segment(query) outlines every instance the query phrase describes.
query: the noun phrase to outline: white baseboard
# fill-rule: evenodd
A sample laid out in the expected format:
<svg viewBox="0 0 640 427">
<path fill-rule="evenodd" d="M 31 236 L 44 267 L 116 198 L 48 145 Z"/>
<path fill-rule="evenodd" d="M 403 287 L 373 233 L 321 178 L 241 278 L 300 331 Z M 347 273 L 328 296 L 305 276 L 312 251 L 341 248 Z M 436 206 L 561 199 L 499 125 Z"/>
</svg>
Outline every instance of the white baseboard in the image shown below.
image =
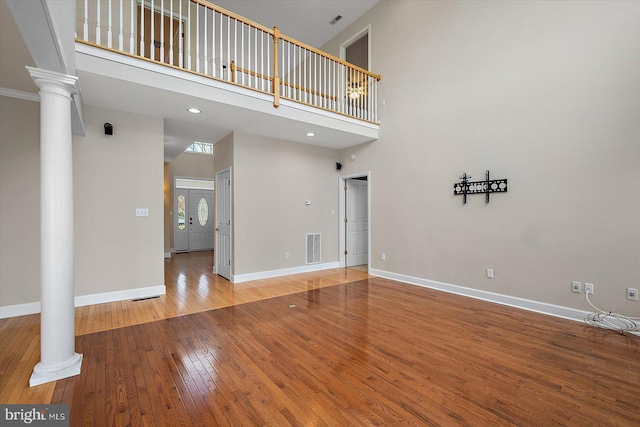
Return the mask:
<svg viewBox="0 0 640 427">
<path fill-rule="evenodd" d="M 167 258 L 171 258 L 172 254 L 172 252 L 165 252 L 164 254 L 164 258 L 167 259 Z"/>
<path fill-rule="evenodd" d="M 249 281 L 283 276 L 330 269 L 339 267 L 339 262 L 329 262 L 331 263 L 314 264 L 283 269 L 236 275 L 232 275 L 231 283 L 239 283 Z"/>
<path fill-rule="evenodd" d="M 111 292 L 96 294 L 81 296 L 77 296 L 73 299 L 76 307 L 112 302 L 133 299 L 152 297 L 166 294 L 166 287 L 164 285 L 150 287 L 131 289 L 120 291 Z"/>
<path fill-rule="evenodd" d="M 589 312 L 570 308 L 537 301 L 520 298 L 486 291 L 439 282 L 405 275 L 374 269 L 370 269 L 368 274 L 410 284 L 429 288 L 482 300 L 522 309 L 553 316 L 575 321 L 584 322 L 584 318 Z"/>
<path fill-rule="evenodd" d="M 41 313 L 41 302 L 33 302 L 31 303 L 20 304 L 8 306 L 0 306 L 0 319 L 2 319 L 20 316 Z"/>
<path fill-rule="evenodd" d="M 150 287 L 131 289 L 127 290 L 80 296 L 74 297 L 74 306 L 76 307 L 133 299 L 144 298 L 166 294 L 166 287 L 163 285 Z M 0 319 L 40 313 L 41 311 L 41 302 L 31 302 L 33 303 L 20 304 L 8 306 L 0 306 Z"/>
</svg>

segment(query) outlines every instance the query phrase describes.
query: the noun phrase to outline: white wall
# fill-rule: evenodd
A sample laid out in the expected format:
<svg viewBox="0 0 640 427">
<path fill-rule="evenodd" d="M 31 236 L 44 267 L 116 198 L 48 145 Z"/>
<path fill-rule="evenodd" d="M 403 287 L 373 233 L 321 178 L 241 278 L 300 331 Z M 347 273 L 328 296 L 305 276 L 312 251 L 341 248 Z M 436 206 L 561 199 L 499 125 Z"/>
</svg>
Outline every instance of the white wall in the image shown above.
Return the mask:
<svg viewBox="0 0 640 427">
<path fill-rule="evenodd" d="M 40 301 L 40 151 L 39 102 L 20 100 L 7 97 L 0 97 L 0 115 L 1 119 L 0 134 L 0 306 L 9 306 Z"/>
<path fill-rule="evenodd" d="M 457 2 L 383 1 L 324 47 L 330 53 L 339 54 L 339 45 L 367 25 L 372 25 L 372 71 L 382 74 L 379 96 L 382 137 L 378 141 L 340 152 L 344 174 L 366 170 L 372 171 L 372 264 L 375 269 L 584 310 L 589 309 L 583 295 L 570 293 L 571 280 L 596 283 L 596 305 L 638 317 L 640 304 L 625 299 L 625 287 L 640 288 L 640 194 L 637 190 L 640 153 L 640 2 Z M 509 178 L 509 193 L 493 195 L 487 206 L 483 196 L 471 196 L 463 207 L 461 196 L 452 196 L 452 185 L 464 171 L 481 180 L 488 168 L 494 178 Z M 496 271 L 493 279 L 485 278 L 488 266 Z M 348 161 L 350 154 L 358 155 L 355 162 Z"/>
<path fill-rule="evenodd" d="M 87 295 L 164 285 L 163 236 L 164 212 L 163 203 L 163 119 L 149 117 L 89 106 L 85 106 L 86 138 L 74 138 L 75 255 L 75 295 Z M 104 135 L 103 125 L 106 121 L 114 125 L 114 134 L 109 136 Z M 149 217 L 135 217 L 135 208 L 149 208 Z"/>
<path fill-rule="evenodd" d="M 306 266 L 306 233 L 322 233 L 322 263 L 338 262 L 338 181 L 335 165 L 338 151 L 244 133 L 234 132 L 233 175 L 234 209 L 234 274 L 237 275 Z M 305 207 L 304 200 L 310 200 L 312 204 Z M 289 259 L 285 258 L 285 252 L 289 252 Z"/>
<path fill-rule="evenodd" d="M 164 286 L 163 245 L 163 122 L 159 119 L 86 106 L 85 122 L 87 133 L 85 138 L 73 137 L 75 242 L 74 279 L 76 296 L 90 296 L 113 292 L 129 292 L 135 289 Z M 27 305 L 11 309 L 11 313 L 35 310 L 33 303 L 40 302 L 40 214 L 39 103 L 0 96 L 0 174 L 0 303 L 3 307 Z M 103 125 L 107 121 L 114 125 L 114 136 L 104 136 Z M 135 217 L 135 208 L 149 208 L 149 217 Z"/>
</svg>

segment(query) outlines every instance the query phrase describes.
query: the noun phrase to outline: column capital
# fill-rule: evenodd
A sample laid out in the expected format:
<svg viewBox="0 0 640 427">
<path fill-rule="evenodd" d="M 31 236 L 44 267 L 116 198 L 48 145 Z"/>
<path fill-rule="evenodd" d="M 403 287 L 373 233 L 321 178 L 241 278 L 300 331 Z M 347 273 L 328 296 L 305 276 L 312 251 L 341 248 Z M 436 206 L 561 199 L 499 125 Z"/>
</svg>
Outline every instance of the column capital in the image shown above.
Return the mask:
<svg viewBox="0 0 640 427">
<path fill-rule="evenodd" d="M 65 90 L 70 95 L 77 93 L 77 87 L 78 77 L 55 72 L 48 70 L 27 66 L 25 67 L 36 85 L 41 89 L 45 86 L 53 86 Z"/>
</svg>

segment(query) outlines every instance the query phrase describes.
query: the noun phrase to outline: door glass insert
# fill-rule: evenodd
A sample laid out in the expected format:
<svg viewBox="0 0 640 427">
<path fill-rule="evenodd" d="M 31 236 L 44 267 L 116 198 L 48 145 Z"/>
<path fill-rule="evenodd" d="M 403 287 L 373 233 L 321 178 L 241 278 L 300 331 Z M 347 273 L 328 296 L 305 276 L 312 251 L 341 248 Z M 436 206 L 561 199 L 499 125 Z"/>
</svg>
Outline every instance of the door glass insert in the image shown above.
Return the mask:
<svg viewBox="0 0 640 427">
<path fill-rule="evenodd" d="M 186 208 L 185 197 L 184 195 L 179 195 L 178 198 L 178 206 L 177 210 L 178 222 L 178 229 L 182 230 L 185 229 L 186 225 L 185 220 L 185 212 Z"/>
<path fill-rule="evenodd" d="M 209 210 L 207 200 L 203 197 L 201 197 L 198 203 L 197 209 L 198 213 L 198 219 L 201 226 L 205 226 L 207 222 L 209 214 Z"/>
</svg>

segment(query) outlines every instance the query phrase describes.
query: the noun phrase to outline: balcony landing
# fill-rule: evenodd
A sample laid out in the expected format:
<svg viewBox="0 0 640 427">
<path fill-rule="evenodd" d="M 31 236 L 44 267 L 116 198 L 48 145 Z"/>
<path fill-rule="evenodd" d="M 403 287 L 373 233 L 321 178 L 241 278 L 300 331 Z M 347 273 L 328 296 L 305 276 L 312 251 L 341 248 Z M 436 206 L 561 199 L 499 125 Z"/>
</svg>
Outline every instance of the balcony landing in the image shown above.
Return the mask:
<svg viewBox="0 0 640 427">
<path fill-rule="evenodd" d="M 378 139 L 379 125 L 345 116 L 318 108 L 282 99 L 279 108 L 274 108 L 272 95 L 251 90 L 231 84 L 160 64 L 76 42 L 76 65 L 81 84 L 83 103 L 128 112 L 163 118 L 165 123 L 165 161 L 171 161 L 195 140 L 214 143 L 232 131 L 241 131 L 291 141 L 338 149 L 349 147 Z M 187 113 L 189 106 L 201 109 L 201 114 Z M 314 137 L 305 136 L 310 131 L 315 133 Z"/>
</svg>

